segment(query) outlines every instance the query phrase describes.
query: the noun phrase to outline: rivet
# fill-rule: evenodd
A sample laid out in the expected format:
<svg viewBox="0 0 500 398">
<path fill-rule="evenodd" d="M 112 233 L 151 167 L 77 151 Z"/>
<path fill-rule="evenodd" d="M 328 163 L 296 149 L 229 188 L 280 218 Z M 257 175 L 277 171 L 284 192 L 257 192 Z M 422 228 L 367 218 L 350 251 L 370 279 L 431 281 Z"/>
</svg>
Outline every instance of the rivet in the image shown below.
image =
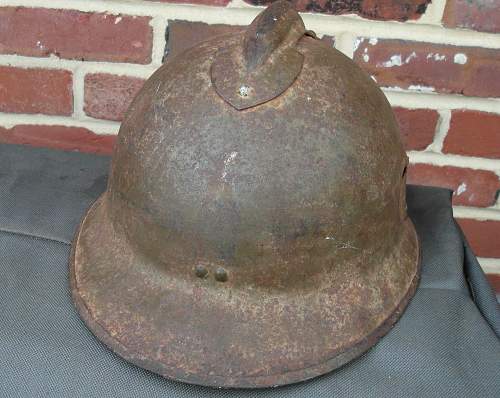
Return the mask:
<svg viewBox="0 0 500 398">
<path fill-rule="evenodd" d="M 207 276 L 208 272 L 208 270 L 202 265 L 197 265 L 195 268 L 195 275 L 200 278 L 203 278 Z"/>
<path fill-rule="evenodd" d="M 227 273 L 225 269 L 221 267 L 218 267 L 215 271 L 215 279 L 220 282 L 224 282 L 227 281 L 228 277 Z"/>
<path fill-rule="evenodd" d="M 249 87 L 245 85 L 243 85 L 239 88 L 238 92 L 241 97 L 247 97 L 249 93 Z"/>
</svg>

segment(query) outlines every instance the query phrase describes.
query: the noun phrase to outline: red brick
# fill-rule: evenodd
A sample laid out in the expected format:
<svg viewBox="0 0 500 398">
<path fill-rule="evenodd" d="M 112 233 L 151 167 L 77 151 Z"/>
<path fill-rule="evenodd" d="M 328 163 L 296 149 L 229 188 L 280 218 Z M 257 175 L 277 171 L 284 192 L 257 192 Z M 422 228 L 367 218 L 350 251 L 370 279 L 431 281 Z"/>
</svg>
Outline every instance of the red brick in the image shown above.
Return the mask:
<svg viewBox="0 0 500 398">
<path fill-rule="evenodd" d="M 443 18 L 443 24 L 445 27 L 458 28 L 466 28 L 480 31 L 497 33 L 500 32 L 500 5 L 498 0 L 447 0 Z"/>
<path fill-rule="evenodd" d="M 180 4 L 187 3 L 200 5 L 219 6 L 225 6 L 228 4 L 230 0 L 148 0 L 151 1 L 159 2 L 174 3 L 182 3 Z"/>
<path fill-rule="evenodd" d="M 135 96 L 144 84 L 144 80 L 139 78 L 97 73 L 98 74 L 89 74 L 85 76 L 84 102 L 84 109 L 86 114 L 95 118 L 119 121 L 122 120 L 125 112 Z"/>
<path fill-rule="evenodd" d="M 459 94 L 468 96 L 491 97 L 500 97 L 500 50 L 474 47 L 466 47 L 387 39 L 374 40 L 360 39 L 360 43 L 354 53 L 354 60 L 370 74 L 374 77 L 380 86 Z"/>
<path fill-rule="evenodd" d="M 426 164 L 411 164 L 408 171 L 408 183 L 412 184 L 442 187 L 454 190 L 453 199 L 453 204 L 483 207 L 491 206 L 495 203 L 497 191 L 500 189 L 500 181 L 497 175 L 491 171 L 477 170 L 448 166 L 443 167 Z"/>
<path fill-rule="evenodd" d="M 188 49 L 201 42 L 216 36 L 220 35 L 240 32 L 243 28 L 242 26 L 238 26 L 219 24 L 210 25 L 202 22 L 192 22 L 180 20 L 169 20 L 166 35 L 167 39 L 165 51 L 165 56 L 174 56 Z"/>
<path fill-rule="evenodd" d="M 466 87 L 463 91 L 464 96 L 465 95 L 487 97 L 500 97 L 500 50 L 489 50 L 491 52 L 496 52 L 495 59 L 482 59 L 473 66 L 470 72 L 470 77 L 469 88 Z M 489 51 L 484 49 L 483 54 Z"/>
<path fill-rule="evenodd" d="M 481 221 L 470 219 L 457 219 L 457 221 L 464 232 L 471 247 L 476 256 L 491 258 L 500 258 L 500 221 L 495 221 L 491 220 Z"/>
<path fill-rule="evenodd" d="M 75 127 L 59 126 L 31 125 L 19 125 L 10 129 L 0 128 L 0 143 L 17 144 L 23 144 L 38 147 L 45 147 L 70 151 L 77 151 L 101 154 L 111 154 L 113 149 L 116 136 L 110 135 L 98 135 L 84 128 Z"/>
<path fill-rule="evenodd" d="M 72 75 L 69 71 L 48 69 L 26 69 L 4 66 L 0 66 L 0 112 L 23 113 L 39 113 L 53 115 L 71 115 L 73 104 L 72 87 Z"/>
<path fill-rule="evenodd" d="M 439 116 L 437 111 L 429 109 L 408 109 L 395 107 L 393 110 L 399 125 L 401 136 L 406 150 L 422 150 L 432 143 L 434 136 Z"/>
<path fill-rule="evenodd" d="M 500 274 L 486 274 L 486 276 L 491 286 L 493 291 L 495 292 L 497 296 L 500 296 Z"/>
<path fill-rule="evenodd" d="M 338 0 L 291 0 L 297 10 L 303 12 L 313 12 L 338 15 L 345 14 L 357 14 L 368 19 L 405 21 L 411 19 L 418 19 L 426 10 L 427 6 L 432 0 L 358 0 L 354 1 Z M 248 3 L 254 5 L 267 5 L 275 0 L 244 0 Z"/>
<path fill-rule="evenodd" d="M 474 111 L 458 110 L 452 112 L 450 127 L 444 142 L 443 152 L 470 156 L 474 156 L 492 158 L 500 158 L 500 115 L 496 114 Z"/>
<path fill-rule="evenodd" d="M 0 52 L 4 54 L 16 54 L 28 56 L 46 57 L 53 54 L 61 58 L 101 61 L 144 63 L 149 63 L 151 58 L 152 36 L 152 29 L 149 25 L 150 17 L 139 17 L 110 15 L 102 13 L 88 13 L 71 10 L 54 10 L 50 9 L 3 7 L 0 11 Z"/>
</svg>

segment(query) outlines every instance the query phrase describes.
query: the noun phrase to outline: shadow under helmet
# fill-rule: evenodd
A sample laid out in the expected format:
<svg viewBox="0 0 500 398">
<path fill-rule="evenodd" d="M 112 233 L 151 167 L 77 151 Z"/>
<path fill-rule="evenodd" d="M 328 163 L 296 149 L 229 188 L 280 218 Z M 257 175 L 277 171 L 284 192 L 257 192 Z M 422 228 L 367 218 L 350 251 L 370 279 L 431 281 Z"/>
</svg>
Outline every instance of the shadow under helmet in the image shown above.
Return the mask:
<svg viewBox="0 0 500 398">
<path fill-rule="evenodd" d="M 73 242 L 70 272 L 72 295 L 81 316 L 95 335 L 126 360 L 173 380 L 220 387 L 267 387 L 297 382 L 323 374 L 359 356 L 386 334 L 400 316 L 416 288 L 419 271 L 419 247 L 415 230 L 406 212 L 405 185 L 407 159 L 389 103 L 374 82 L 348 58 L 307 31 L 298 13 L 285 1 L 277 1 L 259 15 L 245 31 L 208 40 L 169 60 L 148 79 L 128 110 L 117 139 L 107 190 L 86 213 Z"/>
</svg>

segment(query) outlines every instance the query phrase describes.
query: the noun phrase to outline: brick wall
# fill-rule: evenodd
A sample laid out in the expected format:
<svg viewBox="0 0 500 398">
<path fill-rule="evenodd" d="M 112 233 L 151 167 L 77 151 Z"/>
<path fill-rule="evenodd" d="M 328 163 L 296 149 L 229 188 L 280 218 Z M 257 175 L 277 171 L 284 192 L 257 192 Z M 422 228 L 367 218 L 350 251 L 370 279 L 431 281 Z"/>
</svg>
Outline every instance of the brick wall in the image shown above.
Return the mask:
<svg viewBox="0 0 500 398">
<path fill-rule="evenodd" d="M 409 179 L 411 183 L 448 187 L 454 190 L 454 211 L 483 267 L 498 287 L 500 268 L 500 84 L 500 0 L 293 0 L 298 10 L 302 11 L 306 26 L 362 66 L 383 89 L 393 106 L 410 159 Z M 7 0 L 0 2 L 0 141 L 100 153 L 110 153 L 119 124 L 128 105 L 145 80 L 164 60 L 201 40 L 220 33 L 233 32 L 248 24 L 269 0 Z"/>
</svg>

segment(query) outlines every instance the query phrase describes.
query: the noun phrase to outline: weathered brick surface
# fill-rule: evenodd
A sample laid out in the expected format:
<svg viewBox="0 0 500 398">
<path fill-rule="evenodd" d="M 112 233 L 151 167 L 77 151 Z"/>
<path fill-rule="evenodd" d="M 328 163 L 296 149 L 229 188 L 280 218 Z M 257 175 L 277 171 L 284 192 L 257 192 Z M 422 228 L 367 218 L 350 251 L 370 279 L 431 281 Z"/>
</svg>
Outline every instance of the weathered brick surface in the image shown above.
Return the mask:
<svg viewBox="0 0 500 398">
<path fill-rule="evenodd" d="M 109 74 L 98 73 L 86 75 L 84 82 L 85 86 L 84 95 L 84 110 L 87 115 L 95 118 L 119 121 L 122 120 L 125 112 L 135 96 L 143 85 L 145 80 L 139 78 L 120 76 Z"/>
<path fill-rule="evenodd" d="M 228 4 L 230 0 L 148 0 L 151 1 L 157 2 L 176 3 L 185 3 L 201 5 L 218 6 L 225 6 Z"/>
<path fill-rule="evenodd" d="M 456 219 L 463 230 L 472 249 L 475 254 L 480 257 L 493 258 L 500 258 L 500 221 L 496 221 L 490 220 L 482 221 L 470 219 Z"/>
<path fill-rule="evenodd" d="M 240 32 L 244 27 L 228 25 L 220 24 L 208 24 L 200 22 L 192 22 L 180 20 L 169 20 L 166 33 L 166 39 L 165 56 L 174 56 L 188 49 L 201 42 L 216 36 L 226 34 Z"/>
<path fill-rule="evenodd" d="M 422 150 L 432 143 L 434 137 L 439 115 L 437 111 L 429 109 L 408 109 L 397 107 L 392 109 L 393 110 L 399 125 L 401 136 L 406 150 Z"/>
<path fill-rule="evenodd" d="M 447 166 L 441 167 L 428 164 L 411 164 L 408 171 L 408 184 L 423 185 L 442 187 L 454 190 L 453 199 L 453 204 L 458 205 L 485 207 L 493 205 L 495 203 L 497 192 L 500 188 L 500 181 L 497 175 L 491 171 L 477 170 Z"/>
<path fill-rule="evenodd" d="M 120 62 L 149 63 L 151 58 L 152 36 L 152 29 L 149 25 L 149 17 L 120 16 L 101 13 L 88 13 L 70 10 L 63 10 L 31 8 L 2 7 L 0 11 L 0 53 L 42 57 L 46 57 L 53 54 L 60 58 Z"/>
<path fill-rule="evenodd" d="M 426 10 L 427 6 L 432 0 L 290 0 L 294 4 L 297 10 L 303 12 L 313 12 L 338 15 L 343 14 L 357 14 L 368 19 L 405 21 L 411 19 L 418 19 Z M 244 0 L 248 3 L 254 5 L 266 5 L 271 3 L 275 0 Z"/>
<path fill-rule="evenodd" d="M 0 112 L 23 113 L 39 113 L 51 115 L 68 115 L 72 114 L 73 101 L 72 88 L 72 75 L 69 71 L 37 68 L 27 69 L 5 66 L 0 66 Z"/>
<path fill-rule="evenodd" d="M 0 143 L 23 144 L 38 147 L 45 147 L 70 151 L 77 151 L 101 154 L 111 154 L 116 137 L 112 135 L 98 135 L 84 128 L 75 127 L 59 126 L 31 125 L 19 125 L 10 129 L 0 128 Z"/>
<path fill-rule="evenodd" d="M 500 50 L 474 47 L 463 47 L 420 42 L 385 39 L 369 39 L 359 38 L 359 43 L 354 52 L 354 60 L 370 74 L 374 77 L 380 86 L 458 94 L 469 96 L 492 97 L 500 97 Z"/>
<path fill-rule="evenodd" d="M 500 4 L 498 0 L 447 0 L 443 18 L 443 25 L 452 28 L 463 28 L 472 29 L 480 31 L 497 33 L 500 32 Z"/>
<path fill-rule="evenodd" d="M 444 142 L 443 152 L 471 156 L 494 158 L 500 158 L 500 115 L 491 113 L 463 110 L 452 111 L 450 127 Z"/>
</svg>

